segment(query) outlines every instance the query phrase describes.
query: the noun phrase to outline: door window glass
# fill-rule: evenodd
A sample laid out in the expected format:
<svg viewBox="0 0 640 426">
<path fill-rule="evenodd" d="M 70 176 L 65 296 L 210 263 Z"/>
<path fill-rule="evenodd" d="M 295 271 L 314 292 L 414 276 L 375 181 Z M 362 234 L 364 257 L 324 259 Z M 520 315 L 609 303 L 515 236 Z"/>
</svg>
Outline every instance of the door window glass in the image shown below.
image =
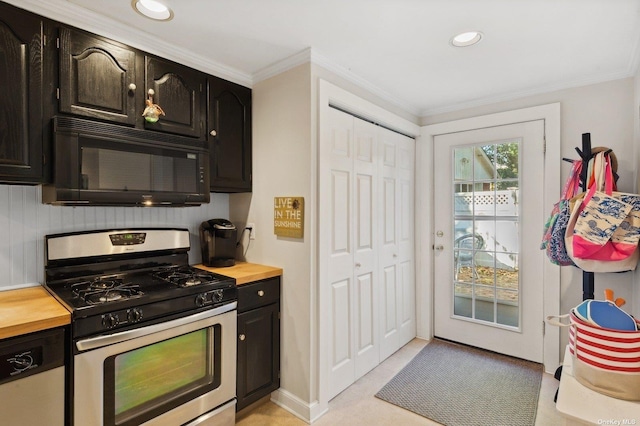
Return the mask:
<svg viewBox="0 0 640 426">
<path fill-rule="evenodd" d="M 454 221 L 453 238 L 454 316 L 461 317 L 508 326 L 518 327 L 520 318 L 519 239 L 519 188 L 520 140 L 512 140 L 453 148 L 453 193 Z"/>
</svg>

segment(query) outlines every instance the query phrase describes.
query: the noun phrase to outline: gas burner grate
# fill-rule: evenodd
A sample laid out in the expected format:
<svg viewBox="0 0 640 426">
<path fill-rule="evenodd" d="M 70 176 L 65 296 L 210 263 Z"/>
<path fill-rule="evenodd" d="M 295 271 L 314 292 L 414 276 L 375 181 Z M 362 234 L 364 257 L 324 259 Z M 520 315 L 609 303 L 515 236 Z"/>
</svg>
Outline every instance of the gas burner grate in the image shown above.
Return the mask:
<svg viewBox="0 0 640 426">
<path fill-rule="evenodd" d="M 82 281 L 71 285 L 74 296 L 83 300 L 88 304 L 94 305 L 116 301 L 129 299 L 142 296 L 144 294 L 140 289 L 140 285 L 125 283 L 121 278 L 96 278 L 98 279 Z"/>
<path fill-rule="evenodd" d="M 162 279 L 180 287 L 188 287 L 211 283 L 219 281 L 217 277 L 212 274 L 189 267 L 179 267 L 156 273 L 157 276 Z"/>
</svg>

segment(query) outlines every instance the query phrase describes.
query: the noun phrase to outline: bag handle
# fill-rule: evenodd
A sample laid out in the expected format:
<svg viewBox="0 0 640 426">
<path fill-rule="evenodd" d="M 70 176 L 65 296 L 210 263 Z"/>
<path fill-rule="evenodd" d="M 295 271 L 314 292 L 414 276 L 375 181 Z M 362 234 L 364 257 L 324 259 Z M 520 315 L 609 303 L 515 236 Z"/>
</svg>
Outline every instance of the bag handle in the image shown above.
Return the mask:
<svg viewBox="0 0 640 426">
<path fill-rule="evenodd" d="M 613 192 L 613 175 L 610 162 L 607 156 L 605 156 L 604 152 L 600 152 L 595 155 L 593 168 L 595 181 L 589 188 L 587 193 L 582 201 L 582 206 L 586 206 L 597 190 L 604 192 L 608 195 L 611 196 Z"/>
<path fill-rule="evenodd" d="M 546 317 L 546 321 L 548 324 L 560 327 L 569 327 L 572 325 L 570 324 L 566 324 L 562 322 L 565 319 L 569 318 L 571 314 L 566 314 L 562 315 L 550 315 Z"/>
<path fill-rule="evenodd" d="M 577 194 L 580 190 L 580 175 L 582 168 L 582 161 L 573 161 L 571 170 L 568 178 L 563 188 L 561 196 L 561 200 L 568 200 Z"/>
<path fill-rule="evenodd" d="M 570 343 L 573 354 L 577 354 L 577 344 L 576 346 L 577 338 L 577 327 L 573 323 L 566 324 L 562 322 L 564 320 L 570 317 L 570 314 L 565 314 L 563 315 L 550 315 L 546 317 L 546 322 L 551 325 L 565 328 L 570 326 L 573 330 L 573 341 L 574 342 Z"/>
</svg>

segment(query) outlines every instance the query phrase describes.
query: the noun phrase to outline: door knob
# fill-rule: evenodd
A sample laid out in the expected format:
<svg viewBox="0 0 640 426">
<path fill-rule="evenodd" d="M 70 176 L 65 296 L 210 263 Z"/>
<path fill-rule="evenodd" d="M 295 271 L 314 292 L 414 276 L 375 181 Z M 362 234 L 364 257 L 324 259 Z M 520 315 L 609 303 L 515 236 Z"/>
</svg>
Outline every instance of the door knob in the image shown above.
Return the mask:
<svg viewBox="0 0 640 426">
<path fill-rule="evenodd" d="M 243 341 L 244 341 L 246 337 L 245 334 L 240 334 L 239 337 L 240 340 Z"/>
<path fill-rule="evenodd" d="M 217 134 L 216 130 L 211 130 L 210 133 L 210 135 L 215 137 Z"/>
<path fill-rule="evenodd" d="M 438 251 L 442 251 L 444 250 L 444 246 L 442 245 L 438 245 L 433 248 Z"/>
</svg>

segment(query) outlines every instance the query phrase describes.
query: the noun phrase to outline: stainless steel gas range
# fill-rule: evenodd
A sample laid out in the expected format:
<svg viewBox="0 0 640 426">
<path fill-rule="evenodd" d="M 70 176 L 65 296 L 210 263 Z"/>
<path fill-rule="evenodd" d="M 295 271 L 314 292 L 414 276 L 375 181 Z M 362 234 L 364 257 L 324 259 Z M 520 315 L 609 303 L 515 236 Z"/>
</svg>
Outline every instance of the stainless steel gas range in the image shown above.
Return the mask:
<svg viewBox="0 0 640 426">
<path fill-rule="evenodd" d="M 106 230 L 50 235 L 46 236 L 46 287 L 71 313 L 70 368 L 68 378 L 68 423 L 76 425 L 231 425 L 235 423 L 237 292 L 234 279 L 190 267 L 188 263 L 189 233 L 187 229 L 151 229 Z"/>
</svg>

